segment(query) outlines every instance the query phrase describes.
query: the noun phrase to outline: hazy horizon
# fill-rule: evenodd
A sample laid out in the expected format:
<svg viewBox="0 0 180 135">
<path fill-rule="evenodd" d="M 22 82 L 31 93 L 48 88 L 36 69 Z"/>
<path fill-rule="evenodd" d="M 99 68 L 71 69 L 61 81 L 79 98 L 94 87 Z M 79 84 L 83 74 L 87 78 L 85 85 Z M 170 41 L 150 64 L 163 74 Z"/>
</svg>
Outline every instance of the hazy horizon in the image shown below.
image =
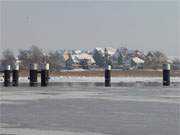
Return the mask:
<svg viewBox="0 0 180 135">
<path fill-rule="evenodd" d="M 145 52 L 158 50 L 167 54 L 168 56 L 179 57 L 180 47 L 180 40 L 178 36 L 180 28 L 179 26 L 180 18 L 179 1 L 155 1 L 151 2 L 146 0 L 137 1 L 133 0 L 134 1 L 118 1 L 108 2 L 101 1 L 97 2 L 89 1 L 84 2 L 80 1 L 56 1 L 52 2 L 48 1 L 44 2 L 40 1 L 23 1 L 6 2 L 1 1 L 1 49 L 0 54 L 4 50 L 8 48 L 16 52 L 20 49 L 27 49 L 31 46 L 34 45 L 46 50 L 51 50 L 70 49 L 91 50 L 96 47 L 111 47 L 115 48 L 122 47 L 126 47 L 130 49 L 137 49 Z"/>
</svg>

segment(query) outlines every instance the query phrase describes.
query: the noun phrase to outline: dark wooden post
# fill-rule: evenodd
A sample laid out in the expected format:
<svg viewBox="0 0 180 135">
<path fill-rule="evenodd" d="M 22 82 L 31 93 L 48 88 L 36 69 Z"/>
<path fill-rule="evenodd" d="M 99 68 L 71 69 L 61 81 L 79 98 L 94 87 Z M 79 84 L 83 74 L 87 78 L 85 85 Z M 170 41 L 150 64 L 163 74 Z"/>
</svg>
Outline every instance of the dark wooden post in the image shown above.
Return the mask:
<svg viewBox="0 0 180 135">
<path fill-rule="evenodd" d="M 105 87 L 110 87 L 111 85 L 111 65 L 107 65 L 105 68 Z"/>
<path fill-rule="evenodd" d="M 32 86 L 37 86 L 38 80 L 37 82 L 38 72 L 38 65 L 35 63 L 31 64 L 30 63 L 30 67 L 29 78 L 30 82 L 29 85 Z"/>
<path fill-rule="evenodd" d="M 11 77 L 11 65 L 6 65 L 4 72 L 4 86 L 7 87 L 11 85 L 10 79 Z"/>
<path fill-rule="evenodd" d="M 13 68 L 12 75 L 12 85 L 14 86 L 18 86 L 19 84 L 18 85 L 19 81 L 19 65 L 17 64 L 15 64 Z"/>
<path fill-rule="evenodd" d="M 45 86 L 43 87 L 48 86 L 49 80 L 49 63 L 44 63 L 43 65 L 42 63 L 41 70 L 41 86 Z"/>
<path fill-rule="evenodd" d="M 170 64 L 163 64 L 163 85 L 165 86 L 169 86 L 170 84 Z"/>
</svg>

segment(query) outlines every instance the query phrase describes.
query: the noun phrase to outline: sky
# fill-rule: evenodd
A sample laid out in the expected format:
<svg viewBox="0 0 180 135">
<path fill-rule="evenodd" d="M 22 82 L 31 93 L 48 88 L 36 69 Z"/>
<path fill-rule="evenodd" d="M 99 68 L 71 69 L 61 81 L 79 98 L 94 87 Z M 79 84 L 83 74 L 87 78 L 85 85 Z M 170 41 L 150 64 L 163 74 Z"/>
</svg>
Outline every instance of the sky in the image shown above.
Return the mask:
<svg viewBox="0 0 180 135">
<path fill-rule="evenodd" d="M 180 57 L 180 38 L 179 34 L 180 30 L 179 23 L 180 25 L 180 5 L 179 1 L 157 0 L 150 1 L 146 0 L 129 0 L 125 1 L 121 0 L 111 1 L 93 1 L 89 0 L 81 1 L 73 0 L 75 1 L 55 1 L 45 0 L 19 1 L 13 0 L 15 1 L 0 1 L 0 9 L 1 7 L 0 15 L 1 19 L 0 23 L 1 25 L 0 29 L 1 33 L 0 40 L 0 54 L 4 50 L 8 48 L 17 53 L 19 49 L 27 49 L 34 45 L 38 46 L 43 49 L 49 51 L 64 49 L 82 49 L 84 50 L 89 49 L 91 50 L 96 47 L 112 47 L 117 48 L 122 47 L 126 47 L 130 49 L 137 49 L 145 52 L 158 50 L 163 52 L 172 57 Z"/>
</svg>

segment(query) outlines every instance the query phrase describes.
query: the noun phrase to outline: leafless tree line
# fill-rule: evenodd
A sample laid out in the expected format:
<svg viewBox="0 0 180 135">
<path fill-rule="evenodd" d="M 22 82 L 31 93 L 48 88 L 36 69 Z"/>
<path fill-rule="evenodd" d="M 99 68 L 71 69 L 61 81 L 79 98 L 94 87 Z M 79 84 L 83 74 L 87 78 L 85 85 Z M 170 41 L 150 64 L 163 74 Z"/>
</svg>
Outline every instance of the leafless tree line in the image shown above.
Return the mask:
<svg viewBox="0 0 180 135">
<path fill-rule="evenodd" d="M 53 70 L 59 70 L 63 67 L 62 66 L 63 61 L 62 56 L 58 51 L 45 53 L 43 50 L 36 46 L 32 46 L 30 49 L 26 50 L 20 49 L 17 57 L 15 57 L 14 52 L 9 49 L 5 49 L 7 50 L 3 51 L 1 60 L 0 65 L 1 63 L 1 68 L 4 68 L 5 65 L 10 64 L 12 66 L 18 60 L 20 63 L 20 68 L 23 69 L 28 69 L 30 64 L 32 63 L 36 63 L 40 65 L 41 63 L 46 62 L 50 63 L 52 71 Z"/>
<path fill-rule="evenodd" d="M 18 54 L 17 58 L 15 56 L 13 52 L 9 49 L 5 50 L 2 54 L 1 63 L 1 68 L 5 65 L 9 64 L 12 65 L 14 64 L 17 59 L 21 62 L 20 63 L 20 68 L 23 69 L 28 69 L 30 63 L 36 63 L 40 64 L 44 62 L 46 62 L 50 63 L 51 67 L 51 70 L 56 70 L 58 71 L 65 67 L 65 62 L 63 58 L 63 54 L 57 51 L 47 52 L 45 53 L 43 50 L 36 46 L 32 46 L 30 49 L 24 50 L 20 49 Z M 146 56 L 145 54 L 144 62 L 145 60 L 144 68 L 153 69 L 157 69 L 161 68 L 163 63 L 167 63 L 168 61 L 168 60 L 167 56 L 163 53 L 159 51 L 154 51 L 156 52 L 148 52 Z M 103 62 L 104 60 L 104 58 L 96 54 L 93 57 L 95 58 L 96 64 L 102 67 Z M 178 59 L 174 59 L 172 63 L 175 64 L 180 64 L 180 60 Z"/>
</svg>

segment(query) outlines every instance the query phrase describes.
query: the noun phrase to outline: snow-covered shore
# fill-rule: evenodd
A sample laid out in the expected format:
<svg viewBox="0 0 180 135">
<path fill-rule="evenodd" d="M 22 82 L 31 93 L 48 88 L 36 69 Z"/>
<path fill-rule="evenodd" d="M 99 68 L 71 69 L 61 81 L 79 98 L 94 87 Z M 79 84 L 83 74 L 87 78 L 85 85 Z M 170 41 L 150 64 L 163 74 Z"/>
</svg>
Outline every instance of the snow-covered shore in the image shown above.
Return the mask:
<svg viewBox="0 0 180 135">
<path fill-rule="evenodd" d="M 61 76 L 59 77 L 53 76 L 51 77 L 50 78 L 50 82 L 104 82 L 104 77 L 84 77 L 86 76 L 78 77 L 73 77 L 71 76 L 67 77 Z M 113 82 L 162 82 L 162 78 L 160 77 L 112 77 L 111 80 Z M 28 77 L 20 77 L 19 80 L 19 82 L 24 83 L 29 82 Z M 180 82 L 180 77 L 171 77 L 171 82 Z M 0 82 L 3 82 L 3 77 L 0 77 Z M 38 78 L 39 83 L 40 82 L 40 78 Z"/>
</svg>

